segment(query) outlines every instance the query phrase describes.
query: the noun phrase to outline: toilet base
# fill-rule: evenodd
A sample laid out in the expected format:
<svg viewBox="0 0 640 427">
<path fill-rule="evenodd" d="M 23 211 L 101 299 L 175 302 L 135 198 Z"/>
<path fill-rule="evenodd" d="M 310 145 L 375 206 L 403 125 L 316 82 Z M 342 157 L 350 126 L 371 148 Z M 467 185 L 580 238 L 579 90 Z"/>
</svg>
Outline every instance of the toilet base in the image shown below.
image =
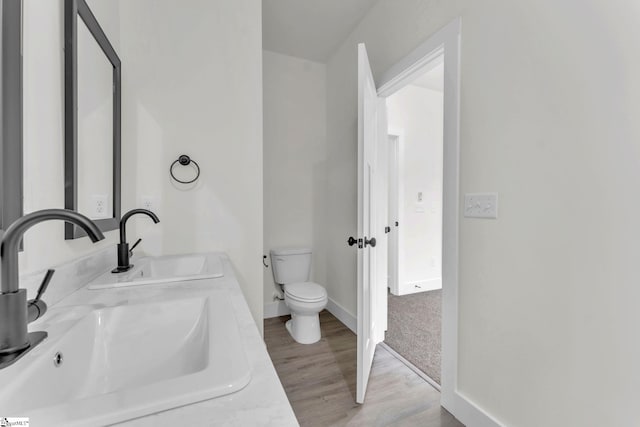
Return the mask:
<svg viewBox="0 0 640 427">
<path fill-rule="evenodd" d="M 314 315 L 303 315 L 292 313 L 292 318 L 285 323 L 285 327 L 293 339 L 300 344 L 312 344 L 317 342 L 321 339 L 321 335 L 319 317 L 318 312 Z"/>
</svg>

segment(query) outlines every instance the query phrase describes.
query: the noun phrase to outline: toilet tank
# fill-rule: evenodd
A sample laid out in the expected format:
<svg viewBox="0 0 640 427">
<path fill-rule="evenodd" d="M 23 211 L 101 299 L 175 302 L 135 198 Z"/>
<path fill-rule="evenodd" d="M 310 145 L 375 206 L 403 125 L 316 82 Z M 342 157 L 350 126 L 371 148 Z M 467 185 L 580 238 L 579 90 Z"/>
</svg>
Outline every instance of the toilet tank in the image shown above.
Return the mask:
<svg viewBox="0 0 640 427">
<path fill-rule="evenodd" d="M 281 248 L 277 249 L 272 249 L 270 252 L 272 267 L 275 282 L 279 284 L 287 284 L 291 283 L 304 282 L 309 280 L 311 264 L 311 254 L 312 252 L 310 248 Z"/>
</svg>

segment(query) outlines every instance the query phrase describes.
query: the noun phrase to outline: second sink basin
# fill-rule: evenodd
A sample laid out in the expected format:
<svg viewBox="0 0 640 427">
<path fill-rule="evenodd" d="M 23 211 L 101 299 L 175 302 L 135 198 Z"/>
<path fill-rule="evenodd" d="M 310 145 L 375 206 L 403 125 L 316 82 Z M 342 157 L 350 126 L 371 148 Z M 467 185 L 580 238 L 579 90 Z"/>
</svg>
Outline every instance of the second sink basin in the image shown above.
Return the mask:
<svg viewBox="0 0 640 427">
<path fill-rule="evenodd" d="M 104 273 L 89 284 L 88 289 L 99 289 L 146 285 L 151 284 L 186 281 L 222 277 L 224 273 L 221 261 L 218 255 L 214 253 L 206 254 L 190 254 L 140 258 L 134 262 L 134 266 L 130 271 L 116 274 L 109 272 Z"/>
</svg>

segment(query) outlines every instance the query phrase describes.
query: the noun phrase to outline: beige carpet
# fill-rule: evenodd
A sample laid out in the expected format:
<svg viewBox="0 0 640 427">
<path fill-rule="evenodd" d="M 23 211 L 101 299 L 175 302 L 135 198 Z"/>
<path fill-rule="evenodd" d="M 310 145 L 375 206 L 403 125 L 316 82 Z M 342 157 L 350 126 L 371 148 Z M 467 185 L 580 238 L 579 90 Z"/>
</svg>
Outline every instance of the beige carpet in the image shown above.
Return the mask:
<svg viewBox="0 0 640 427">
<path fill-rule="evenodd" d="M 385 336 L 385 343 L 439 384 L 441 380 L 441 289 L 402 296 L 396 296 L 389 294 L 388 303 L 388 329 Z"/>
</svg>

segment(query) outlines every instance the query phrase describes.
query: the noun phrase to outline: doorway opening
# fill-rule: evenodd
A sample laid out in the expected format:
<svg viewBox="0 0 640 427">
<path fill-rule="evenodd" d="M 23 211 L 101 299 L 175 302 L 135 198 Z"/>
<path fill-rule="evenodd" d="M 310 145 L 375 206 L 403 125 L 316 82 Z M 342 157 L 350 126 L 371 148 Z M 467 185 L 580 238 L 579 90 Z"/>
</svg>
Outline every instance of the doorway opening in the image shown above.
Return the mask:
<svg viewBox="0 0 640 427">
<path fill-rule="evenodd" d="M 358 45 L 358 244 L 357 269 L 358 323 L 356 401 L 361 404 L 364 400 L 376 344 L 389 348 L 383 341 L 387 329 L 388 287 L 388 267 L 395 268 L 393 263 L 387 263 L 390 228 L 395 226 L 395 220 L 389 217 L 388 160 L 377 162 L 370 160 L 378 158 L 378 151 L 389 151 L 389 127 L 387 123 L 387 100 L 414 82 L 428 71 L 434 69 L 436 64 L 443 63 L 442 172 L 440 259 L 426 260 L 427 265 L 441 268 L 441 319 L 440 404 L 458 419 L 469 419 L 478 412 L 457 390 L 458 336 L 458 282 L 459 194 L 460 28 L 459 17 L 437 32 L 393 66 L 374 83 L 364 44 Z M 427 210 L 425 192 L 414 189 L 410 195 L 412 210 L 426 210 L 417 214 L 425 215 Z M 403 279 L 401 274 L 390 286 L 400 287 L 411 282 Z M 431 281 L 418 279 L 418 289 L 425 289 Z M 403 134 L 398 135 L 400 152 L 403 148 Z M 397 270 L 401 272 L 400 262 L 404 257 L 399 252 Z M 371 195 L 367 183 L 372 183 L 375 190 Z M 418 196 L 422 198 L 423 207 L 419 206 Z M 400 230 L 404 225 L 398 220 Z M 404 246 L 399 241 L 398 248 Z"/>
<path fill-rule="evenodd" d="M 380 160 L 388 162 L 388 220 L 390 224 L 388 236 L 388 323 L 384 343 L 400 356 L 405 363 L 438 389 L 441 379 L 442 275 L 442 223 L 443 197 L 444 55 L 440 54 L 430 61 L 420 75 L 386 99 L 389 142 L 386 150 L 382 149 L 378 154 Z"/>
</svg>

